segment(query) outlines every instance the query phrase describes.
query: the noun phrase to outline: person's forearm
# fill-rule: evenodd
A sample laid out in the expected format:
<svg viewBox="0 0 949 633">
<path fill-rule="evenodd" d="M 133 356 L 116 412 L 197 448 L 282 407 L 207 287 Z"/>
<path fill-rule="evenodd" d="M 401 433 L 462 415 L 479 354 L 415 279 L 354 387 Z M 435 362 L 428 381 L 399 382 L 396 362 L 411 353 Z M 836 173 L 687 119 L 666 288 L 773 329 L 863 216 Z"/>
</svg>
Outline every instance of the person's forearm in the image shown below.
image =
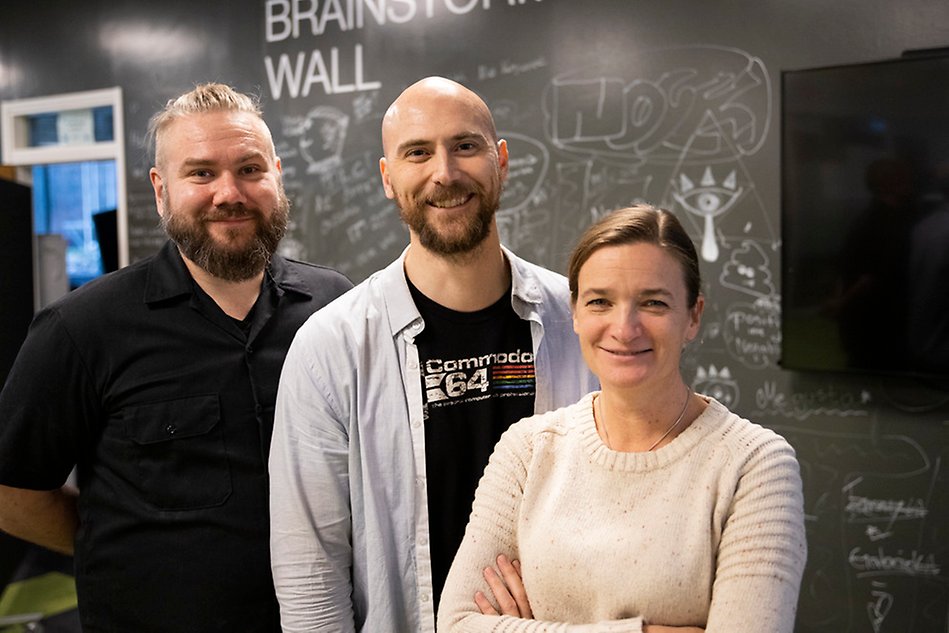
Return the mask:
<svg viewBox="0 0 949 633">
<path fill-rule="evenodd" d="M 65 489 L 46 491 L 39 491 L 0 486 L 0 530 L 11 535 L 63 554 L 72 555 L 74 550 L 74 540 L 79 523 L 77 505 L 77 494 L 73 491 Z"/>
</svg>

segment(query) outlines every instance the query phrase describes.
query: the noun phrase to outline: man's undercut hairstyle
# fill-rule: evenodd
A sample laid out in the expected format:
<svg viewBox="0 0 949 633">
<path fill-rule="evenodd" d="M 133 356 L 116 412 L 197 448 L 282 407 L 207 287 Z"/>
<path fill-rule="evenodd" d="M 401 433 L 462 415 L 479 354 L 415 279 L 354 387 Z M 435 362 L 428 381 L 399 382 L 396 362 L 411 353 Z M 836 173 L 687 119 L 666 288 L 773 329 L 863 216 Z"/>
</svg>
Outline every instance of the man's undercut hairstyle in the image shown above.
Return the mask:
<svg viewBox="0 0 949 633">
<path fill-rule="evenodd" d="M 162 109 L 150 118 L 146 137 L 147 144 L 157 166 L 158 162 L 158 138 L 172 122 L 184 116 L 215 112 L 244 112 L 252 114 L 263 120 L 263 114 L 260 106 L 259 97 L 238 92 L 226 84 L 212 82 L 196 85 L 194 89 L 168 101 Z"/>
</svg>

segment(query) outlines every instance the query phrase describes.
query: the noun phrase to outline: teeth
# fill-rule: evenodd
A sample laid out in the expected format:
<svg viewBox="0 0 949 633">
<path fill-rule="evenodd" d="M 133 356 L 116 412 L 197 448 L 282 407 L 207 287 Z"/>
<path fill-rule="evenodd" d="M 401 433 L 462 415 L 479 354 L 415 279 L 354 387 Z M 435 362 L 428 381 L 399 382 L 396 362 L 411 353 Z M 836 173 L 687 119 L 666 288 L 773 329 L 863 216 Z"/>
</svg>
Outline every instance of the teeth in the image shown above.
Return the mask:
<svg viewBox="0 0 949 633">
<path fill-rule="evenodd" d="M 467 197 L 457 198 L 449 200 L 437 201 L 433 201 L 431 204 L 437 208 L 449 208 L 459 206 L 463 204 L 467 201 Z"/>
</svg>

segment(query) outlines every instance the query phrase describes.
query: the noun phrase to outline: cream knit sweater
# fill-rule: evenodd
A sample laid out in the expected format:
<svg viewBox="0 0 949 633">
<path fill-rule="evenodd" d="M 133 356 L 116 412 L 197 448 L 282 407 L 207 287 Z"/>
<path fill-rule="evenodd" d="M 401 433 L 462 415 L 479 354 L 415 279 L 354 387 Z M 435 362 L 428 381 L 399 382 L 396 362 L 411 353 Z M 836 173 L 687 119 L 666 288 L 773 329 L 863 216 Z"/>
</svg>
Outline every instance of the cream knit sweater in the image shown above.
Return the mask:
<svg viewBox="0 0 949 633">
<path fill-rule="evenodd" d="M 693 423 L 669 444 L 653 452 L 625 453 L 612 451 L 603 444 L 595 429 L 591 393 L 575 405 L 517 422 L 501 438 L 479 485 L 466 533 L 447 580 L 438 615 L 438 632 L 641 632 L 643 623 L 703 627 L 709 633 L 780 633 L 793 631 L 798 593 L 806 556 L 801 479 L 792 447 L 780 436 L 733 414 L 714 399 Z M 523 580 L 536 620 L 481 615 L 472 598 L 477 589 L 492 595 L 481 573 L 502 553 L 521 561 Z"/>
</svg>

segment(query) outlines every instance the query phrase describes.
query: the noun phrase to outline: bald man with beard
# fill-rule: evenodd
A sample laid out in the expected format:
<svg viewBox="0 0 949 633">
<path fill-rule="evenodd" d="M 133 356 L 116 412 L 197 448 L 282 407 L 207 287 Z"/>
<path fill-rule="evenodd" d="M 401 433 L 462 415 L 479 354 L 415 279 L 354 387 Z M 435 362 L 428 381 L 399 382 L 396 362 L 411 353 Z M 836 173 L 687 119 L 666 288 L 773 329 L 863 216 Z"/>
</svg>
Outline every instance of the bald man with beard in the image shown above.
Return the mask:
<svg viewBox="0 0 949 633">
<path fill-rule="evenodd" d="M 523 260 L 501 245 L 495 218 L 508 168 L 508 144 L 499 138 L 488 106 L 472 91 L 449 79 L 431 76 L 408 87 L 391 105 L 383 118 L 380 173 L 386 196 L 394 201 L 409 232 L 409 244 L 398 259 L 304 324 L 293 342 L 280 381 L 271 464 L 272 566 L 285 632 L 433 632 L 438 596 L 466 525 L 477 482 L 501 433 L 517 419 L 566 405 L 597 386 L 582 359 L 572 327 L 566 278 Z"/>
</svg>

